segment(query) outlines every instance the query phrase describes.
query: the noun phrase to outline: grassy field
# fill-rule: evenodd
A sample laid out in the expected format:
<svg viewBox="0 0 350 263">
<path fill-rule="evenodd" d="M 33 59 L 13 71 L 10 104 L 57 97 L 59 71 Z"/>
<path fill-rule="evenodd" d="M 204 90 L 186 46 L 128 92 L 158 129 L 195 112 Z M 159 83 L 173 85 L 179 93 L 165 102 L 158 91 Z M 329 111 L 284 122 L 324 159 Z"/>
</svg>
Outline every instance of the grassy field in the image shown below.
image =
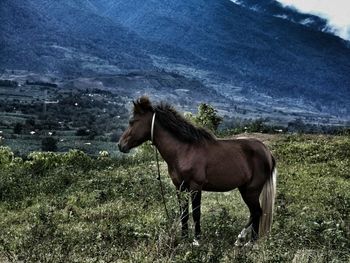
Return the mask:
<svg viewBox="0 0 350 263">
<path fill-rule="evenodd" d="M 78 150 L 63 154 L 33 153 L 27 161 L 14 157 L 7 148 L 0 149 L 0 262 L 350 262 L 350 136 L 279 135 L 265 137 L 277 159 L 278 169 L 278 180 L 274 222 L 271 235 L 268 239 L 259 241 L 253 248 L 235 248 L 234 243 L 248 216 L 248 212 L 237 190 L 227 193 L 203 193 L 202 222 L 203 236 L 198 247 L 192 245 L 191 240 L 180 240 L 176 193 L 167 175 L 165 163 L 161 166 L 170 218 L 166 218 L 156 176 L 156 168 L 152 153 L 147 147 L 143 147 L 135 155 L 120 159 L 99 158 L 92 159 Z"/>
</svg>

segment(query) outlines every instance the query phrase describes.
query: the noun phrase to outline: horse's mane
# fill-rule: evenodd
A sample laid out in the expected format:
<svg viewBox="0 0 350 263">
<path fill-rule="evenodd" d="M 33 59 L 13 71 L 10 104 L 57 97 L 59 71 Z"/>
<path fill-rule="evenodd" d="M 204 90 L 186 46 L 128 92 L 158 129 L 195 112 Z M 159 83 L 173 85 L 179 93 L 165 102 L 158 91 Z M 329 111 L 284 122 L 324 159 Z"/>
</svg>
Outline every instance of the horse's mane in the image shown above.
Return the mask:
<svg viewBox="0 0 350 263">
<path fill-rule="evenodd" d="M 216 141 L 215 136 L 204 128 L 197 127 L 187 120 L 170 105 L 166 103 L 161 103 L 155 106 L 153 106 L 148 97 L 142 96 L 135 102 L 133 102 L 134 106 L 134 114 L 142 114 L 146 112 L 156 112 L 156 119 L 161 126 L 179 140 L 183 142 L 190 143 L 199 143 L 205 141 Z"/>
<path fill-rule="evenodd" d="M 216 139 L 212 133 L 203 128 L 197 127 L 195 126 L 187 120 L 180 114 L 170 105 L 166 103 L 161 103 L 153 108 L 156 114 L 156 118 L 161 126 L 179 140 L 183 142 L 190 143 L 198 143 L 204 141 L 216 141 Z"/>
</svg>

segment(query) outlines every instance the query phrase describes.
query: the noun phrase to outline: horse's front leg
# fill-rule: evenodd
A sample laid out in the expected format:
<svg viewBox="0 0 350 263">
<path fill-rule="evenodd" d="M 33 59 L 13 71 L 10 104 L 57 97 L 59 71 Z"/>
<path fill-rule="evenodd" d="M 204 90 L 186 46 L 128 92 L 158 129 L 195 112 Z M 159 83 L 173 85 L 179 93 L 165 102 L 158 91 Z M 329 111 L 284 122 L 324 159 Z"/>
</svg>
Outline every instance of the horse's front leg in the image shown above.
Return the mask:
<svg viewBox="0 0 350 263">
<path fill-rule="evenodd" d="M 191 191 L 192 205 L 192 211 L 193 219 L 195 226 L 195 239 L 199 239 L 200 238 L 201 230 L 200 224 L 201 210 L 201 196 L 202 192 L 199 190 L 195 190 L 197 191 Z"/>
<path fill-rule="evenodd" d="M 187 192 L 188 192 L 188 188 L 182 184 L 181 184 L 179 188 L 178 197 L 180 208 L 180 216 L 182 228 L 182 237 L 184 238 L 188 237 L 188 229 L 189 209 L 189 200 Z"/>
</svg>

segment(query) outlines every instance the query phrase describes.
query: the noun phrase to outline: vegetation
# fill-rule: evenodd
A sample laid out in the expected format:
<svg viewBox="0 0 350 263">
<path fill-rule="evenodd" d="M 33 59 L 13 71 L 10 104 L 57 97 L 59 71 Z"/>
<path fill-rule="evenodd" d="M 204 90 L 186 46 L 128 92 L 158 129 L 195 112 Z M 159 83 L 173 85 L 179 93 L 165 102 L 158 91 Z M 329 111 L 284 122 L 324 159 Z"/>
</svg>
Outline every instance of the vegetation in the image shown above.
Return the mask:
<svg viewBox="0 0 350 263">
<path fill-rule="evenodd" d="M 203 236 L 199 246 L 193 246 L 191 240 L 180 240 L 176 193 L 167 175 L 165 164 L 161 165 L 163 182 L 165 186 L 167 204 L 171 211 L 169 220 L 165 216 L 150 145 L 144 145 L 134 155 L 124 158 L 112 159 L 103 151 L 98 158 L 92 158 L 80 151 L 73 151 L 63 154 L 35 152 L 23 159 L 15 156 L 8 147 L 0 147 L 0 261 L 49 262 L 293 262 L 348 262 L 350 253 L 350 140 L 349 136 L 297 135 L 273 135 L 269 145 L 278 161 L 278 193 L 275 210 L 275 219 L 270 237 L 257 243 L 254 247 L 234 248 L 234 242 L 249 214 L 237 190 L 230 193 L 203 193 Z"/>
<path fill-rule="evenodd" d="M 18 82 L 16 81 L 8 80 L 0 79 L 0 86 L 9 87 L 16 87 L 18 86 Z"/>
<path fill-rule="evenodd" d="M 40 151 L 45 143 L 46 137 L 55 135 L 57 147 L 52 148 L 60 152 L 64 152 L 75 148 L 82 150 L 89 154 L 96 155 L 102 150 L 107 150 L 113 155 L 117 155 L 117 149 L 114 144 L 118 140 L 126 122 L 128 116 L 128 112 L 119 96 L 108 91 L 93 89 L 75 90 L 63 87 L 57 88 L 55 84 L 44 82 L 36 82 L 26 81 L 20 85 L 9 88 L 0 86 L 0 128 L 3 145 L 9 146 L 15 151 L 16 155 L 26 155 L 33 151 Z"/>
<path fill-rule="evenodd" d="M 0 261 L 51 262 L 263 262 L 349 262 L 350 232 L 350 179 L 350 144 L 349 131 L 345 129 L 321 128 L 322 132 L 341 134 L 341 136 L 305 135 L 299 134 L 309 126 L 309 132 L 320 132 L 320 127 L 309 125 L 297 120 L 286 127 L 272 126 L 266 119 L 250 120 L 235 120 L 231 123 L 221 123 L 222 119 L 211 105 L 203 104 L 199 107 L 198 116 L 190 116 L 197 124 L 206 126 L 220 136 L 254 132 L 278 134 L 271 135 L 270 145 L 277 159 L 279 172 L 275 220 L 270 238 L 261 241 L 252 248 L 235 248 L 234 243 L 248 216 L 248 212 L 237 190 L 230 193 L 205 193 L 203 197 L 203 236 L 199 247 L 193 246 L 191 240 L 180 240 L 177 194 L 168 176 L 165 164 L 161 165 L 167 203 L 171 211 L 169 220 L 165 216 L 155 171 L 156 165 L 153 159 L 153 151 L 147 143 L 129 157 L 115 157 L 116 148 L 113 141 L 118 140 L 128 114 L 119 97 L 107 91 L 57 89 L 43 83 L 39 85 L 3 88 L 2 92 L 12 95 L 0 101 L 0 144 L 12 147 L 0 147 Z M 46 92 L 48 100 L 58 102 L 44 106 L 42 98 Z M 294 132 L 300 135 L 287 135 L 285 131 Z M 40 150 L 51 152 L 36 152 Z M 68 151 L 73 148 L 81 149 Z"/>
<path fill-rule="evenodd" d="M 193 117 L 194 122 L 198 124 L 198 125 L 206 128 L 210 130 L 215 132 L 217 131 L 219 126 L 222 122 L 223 118 L 217 114 L 217 110 L 212 107 L 211 105 L 204 103 L 203 103 L 198 106 L 198 111 L 197 115 Z"/>
<path fill-rule="evenodd" d="M 286 134 L 291 133 L 297 133 L 304 134 L 302 133 L 313 134 L 322 134 L 341 135 L 350 134 L 350 125 L 337 126 L 318 124 L 311 124 L 303 122 L 300 118 L 294 120 L 289 122 L 287 126 L 283 126 L 274 124 L 270 122 L 268 118 L 264 119 L 260 118 L 254 120 L 250 119 L 231 118 L 231 120 L 227 121 L 220 126 L 219 133 L 222 136 L 226 136 L 231 134 L 250 133 L 256 132 L 261 133 L 282 133 Z"/>
<path fill-rule="evenodd" d="M 30 81 L 26 80 L 26 84 L 29 85 L 35 85 L 47 87 L 54 87 L 54 88 L 58 87 L 58 85 L 54 83 L 45 82 L 41 81 Z"/>
<path fill-rule="evenodd" d="M 119 154 L 115 145 L 125 127 L 129 114 L 126 100 L 127 96 L 95 88 L 73 89 L 70 83 L 57 87 L 54 83 L 27 80 L 13 87 L 4 87 L 0 85 L 0 122 L 1 144 L 8 146 L 18 155 L 24 156 L 33 151 L 40 151 L 42 147 L 42 141 L 49 136 L 54 136 L 57 140 L 57 152 L 65 152 L 71 149 L 78 149 L 96 157 L 100 151 L 107 150 L 113 157 Z M 200 104 L 196 115 L 188 114 L 189 118 L 198 125 L 203 126 L 220 136 L 227 136 L 247 132 L 277 133 L 284 132 L 298 132 L 338 134 L 344 131 L 344 127 L 324 126 L 318 126 L 305 123 L 300 119 L 290 122 L 288 126 L 282 127 L 276 126 L 267 119 L 247 119 L 223 117 L 209 104 Z M 198 85 L 191 82 L 196 90 Z M 238 112 L 238 107 L 234 110 Z"/>
</svg>

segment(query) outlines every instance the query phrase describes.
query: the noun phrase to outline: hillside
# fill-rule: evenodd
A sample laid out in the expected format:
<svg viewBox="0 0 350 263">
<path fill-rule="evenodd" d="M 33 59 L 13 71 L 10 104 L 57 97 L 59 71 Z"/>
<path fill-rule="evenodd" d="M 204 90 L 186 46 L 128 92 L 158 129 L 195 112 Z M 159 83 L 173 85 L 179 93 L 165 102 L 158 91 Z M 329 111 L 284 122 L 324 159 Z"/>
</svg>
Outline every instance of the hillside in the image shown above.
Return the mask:
<svg viewBox="0 0 350 263">
<path fill-rule="evenodd" d="M 74 151 L 61 155 L 50 153 L 33 153 L 27 161 L 14 157 L 8 149 L 0 148 L 0 234 L 0 262 L 27 262 L 183 262 L 290 262 L 307 263 L 349 262 L 350 252 L 350 208 L 349 153 L 350 142 L 348 136 L 301 136 L 280 135 L 269 137 L 269 145 L 277 160 L 278 173 L 277 194 L 273 227 L 270 238 L 259 242 L 254 248 L 234 248 L 234 241 L 248 218 L 248 211 L 237 190 L 227 193 L 203 193 L 202 204 L 202 238 L 199 246 L 192 246 L 192 240 L 181 240 L 178 217 L 178 204 L 175 191 L 163 162 L 161 166 L 167 204 L 170 211 L 170 219 L 166 218 L 157 180 L 152 148 L 144 147 L 134 156 L 121 159 L 111 159 L 101 156 L 94 160 L 80 152 Z"/>
<path fill-rule="evenodd" d="M 96 0 L 85 1 L 19 0 L 3 0 L 0 4 L 0 30 L 1 34 L 0 55 L 1 70 L 22 69 L 47 74 L 53 74 L 59 77 L 92 77 L 101 75 L 137 72 L 162 71 L 173 72 L 201 82 L 204 89 L 218 93 L 217 97 L 208 97 L 203 100 L 215 103 L 225 97 L 225 108 L 244 107 L 253 114 L 249 117 L 272 117 L 279 111 L 297 116 L 308 115 L 336 118 L 343 122 L 349 119 L 350 87 L 350 50 L 341 39 L 319 31 L 312 27 L 308 27 L 271 15 L 269 1 L 263 1 L 260 8 L 267 8 L 268 12 L 258 12 L 238 5 L 228 0 L 209 1 L 203 0 L 176 1 L 172 0 L 163 1 L 157 0 L 146 2 L 139 0 L 124 1 Z M 248 5 L 253 5 L 253 1 L 246 1 Z M 232 110 L 228 115 L 236 114 Z"/>
<path fill-rule="evenodd" d="M 0 5 L 2 15 L 0 19 L 0 32 L 2 32 L 1 59 L 2 68 L 15 69 L 21 69 L 45 73 L 56 73 L 60 75 L 90 75 L 94 73 L 103 74 L 113 74 L 127 71 L 149 69 L 154 69 L 153 62 L 150 55 L 167 53 L 169 58 L 173 56 L 191 58 L 195 60 L 195 56 L 181 50 L 145 40 L 140 37 L 132 30 L 125 27 L 121 24 L 112 20 L 100 13 L 96 13 L 88 1 L 65 1 L 61 2 L 48 0 L 3 0 Z"/>
<path fill-rule="evenodd" d="M 93 73 L 97 72 L 114 73 L 122 70 L 150 68 L 153 62 L 141 47 L 145 42 L 128 29 L 101 16 L 95 15 L 87 10 L 83 6 L 55 1 L 5 0 L 0 3 L 0 18 L 1 44 L 1 67 L 13 69 L 25 69 L 45 73 L 56 73 L 60 75 L 73 75 L 79 73 Z"/>
</svg>

